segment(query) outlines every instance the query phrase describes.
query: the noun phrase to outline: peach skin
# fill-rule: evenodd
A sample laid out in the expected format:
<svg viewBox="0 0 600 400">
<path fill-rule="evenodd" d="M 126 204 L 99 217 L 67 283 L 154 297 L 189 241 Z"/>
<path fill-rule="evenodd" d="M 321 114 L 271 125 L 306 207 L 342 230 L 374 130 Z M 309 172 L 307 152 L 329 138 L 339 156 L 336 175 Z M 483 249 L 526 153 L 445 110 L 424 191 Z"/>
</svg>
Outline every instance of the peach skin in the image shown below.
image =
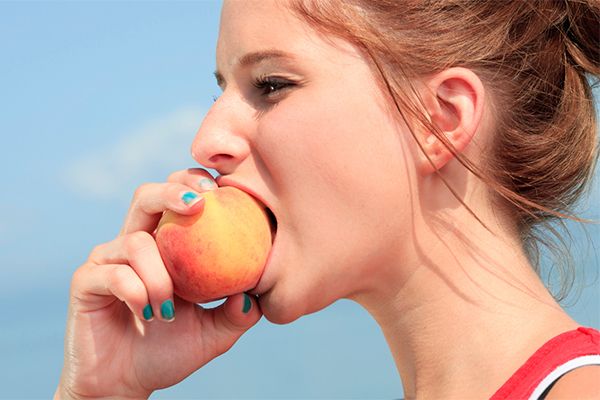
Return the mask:
<svg viewBox="0 0 600 400">
<path fill-rule="evenodd" d="M 159 251 L 174 284 L 175 293 L 182 298 L 194 303 L 205 303 L 250 290 L 257 285 L 265 265 L 272 243 L 272 228 L 269 212 L 263 204 L 245 192 L 232 187 L 222 187 L 201 194 L 205 199 L 204 210 L 198 214 L 186 216 L 169 211 L 165 212 L 159 223 L 155 236 Z"/>
</svg>

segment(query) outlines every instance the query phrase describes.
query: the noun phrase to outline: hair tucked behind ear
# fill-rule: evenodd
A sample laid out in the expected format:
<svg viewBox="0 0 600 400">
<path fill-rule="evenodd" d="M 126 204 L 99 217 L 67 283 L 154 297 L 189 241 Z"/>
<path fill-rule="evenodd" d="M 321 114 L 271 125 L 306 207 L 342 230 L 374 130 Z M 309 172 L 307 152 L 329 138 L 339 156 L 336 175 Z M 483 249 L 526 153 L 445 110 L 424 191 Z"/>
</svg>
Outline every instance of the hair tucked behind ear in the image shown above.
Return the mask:
<svg viewBox="0 0 600 400">
<path fill-rule="evenodd" d="M 572 210 L 589 186 L 598 157 L 598 124 L 593 102 L 592 85 L 597 83 L 600 73 L 600 1 L 555 0 L 481 1 L 449 0 L 441 1 L 347 0 L 343 2 L 324 0 L 305 1 L 297 0 L 291 8 L 316 28 L 349 40 L 365 51 L 404 119 L 420 121 L 427 125 L 427 118 L 421 114 L 411 95 L 413 82 L 452 67 L 466 67 L 478 74 L 488 92 L 498 125 L 485 162 L 476 166 L 459 153 L 455 155 L 471 172 L 487 183 L 497 199 L 497 204 L 512 218 L 537 269 L 538 244 L 547 244 L 540 234 L 540 227 L 550 229 L 564 218 L 576 219 Z M 556 294 L 559 300 L 565 297 L 573 280 L 565 279 L 563 288 Z M 443 144 L 447 142 L 441 133 L 430 127 Z M 557 258 L 569 252 L 556 252 Z M 562 276 L 574 276 L 561 270 Z"/>
</svg>

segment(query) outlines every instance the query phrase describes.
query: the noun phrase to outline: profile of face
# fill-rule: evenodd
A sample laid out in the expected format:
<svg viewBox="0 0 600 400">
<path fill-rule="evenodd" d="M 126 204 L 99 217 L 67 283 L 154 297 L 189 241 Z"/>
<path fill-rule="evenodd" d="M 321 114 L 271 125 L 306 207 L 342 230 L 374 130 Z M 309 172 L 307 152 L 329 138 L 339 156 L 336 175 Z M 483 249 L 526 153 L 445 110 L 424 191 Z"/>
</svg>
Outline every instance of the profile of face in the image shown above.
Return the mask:
<svg viewBox="0 0 600 400">
<path fill-rule="evenodd" d="M 216 52 L 217 80 L 223 92 L 210 109 L 192 145 L 192 153 L 197 162 L 220 173 L 219 184 L 236 186 L 260 198 L 273 212 L 277 220 L 276 239 L 262 279 L 253 293 L 260 295 L 260 305 L 266 317 L 272 322 L 287 323 L 305 314 L 317 311 L 342 298 L 354 298 L 375 289 L 388 267 L 403 252 L 403 243 L 410 242 L 415 170 L 412 160 L 412 139 L 390 106 L 390 100 L 378 84 L 367 60 L 356 47 L 341 39 L 320 33 L 286 9 L 286 3 L 273 0 L 246 1 L 224 0 Z"/>
</svg>

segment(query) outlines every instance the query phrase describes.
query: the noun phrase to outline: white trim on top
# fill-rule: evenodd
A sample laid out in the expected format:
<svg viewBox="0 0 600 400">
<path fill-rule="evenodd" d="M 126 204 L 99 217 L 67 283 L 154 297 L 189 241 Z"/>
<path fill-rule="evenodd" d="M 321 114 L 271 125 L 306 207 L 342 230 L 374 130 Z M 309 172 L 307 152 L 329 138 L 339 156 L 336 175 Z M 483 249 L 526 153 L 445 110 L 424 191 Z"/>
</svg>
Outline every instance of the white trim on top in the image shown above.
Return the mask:
<svg viewBox="0 0 600 400">
<path fill-rule="evenodd" d="M 530 397 L 530 400 L 535 400 L 539 399 L 546 389 L 563 375 L 577 368 L 590 365 L 600 365 L 600 355 L 588 355 L 586 356 L 582 356 L 569 361 L 559 366 L 543 379 L 541 383 L 535 389 Z"/>
</svg>

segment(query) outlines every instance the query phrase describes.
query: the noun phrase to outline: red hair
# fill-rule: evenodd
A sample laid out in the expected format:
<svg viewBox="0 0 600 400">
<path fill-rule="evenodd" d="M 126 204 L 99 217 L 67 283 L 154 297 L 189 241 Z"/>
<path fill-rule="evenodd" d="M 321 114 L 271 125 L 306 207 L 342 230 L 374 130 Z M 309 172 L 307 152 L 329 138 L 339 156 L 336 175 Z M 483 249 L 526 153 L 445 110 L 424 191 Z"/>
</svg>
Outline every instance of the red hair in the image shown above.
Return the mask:
<svg viewBox="0 0 600 400">
<path fill-rule="evenodd" d="M 501 207 L 511 216 L 537 271 L 538 244 L 543 242 L 538 227 L 549 227 L 566 217 L 577 220 L 572 209 L 588 188 L 598 159 L 598 124 L 593 101 L 592 82 L 597 83 L 600 73 L 600 2 L 558 0 L 476 1 L 454 0 L 437 1 L 353 0 L 336 1 L 326 0 L 295 0 L 290 8 L 316 28 L 352 42 L 365 52 L 372 63 L 375 74 L 392 97 L 401 116 L 407 121 L 418 121 L 428 127 L 449 149 L 453 150 L 443 134 L 430 124 L 414 100 L 414 82 L 452 67 L 465 67 L 476 73 L 483 82 L 494 109 L 497 125 L 485 162 L 475 165 L 459 153 L 453 151 L 459 161 L 488 185 Z M 558 298 L 566 297 L 566 284 Z"/>
</svg>

